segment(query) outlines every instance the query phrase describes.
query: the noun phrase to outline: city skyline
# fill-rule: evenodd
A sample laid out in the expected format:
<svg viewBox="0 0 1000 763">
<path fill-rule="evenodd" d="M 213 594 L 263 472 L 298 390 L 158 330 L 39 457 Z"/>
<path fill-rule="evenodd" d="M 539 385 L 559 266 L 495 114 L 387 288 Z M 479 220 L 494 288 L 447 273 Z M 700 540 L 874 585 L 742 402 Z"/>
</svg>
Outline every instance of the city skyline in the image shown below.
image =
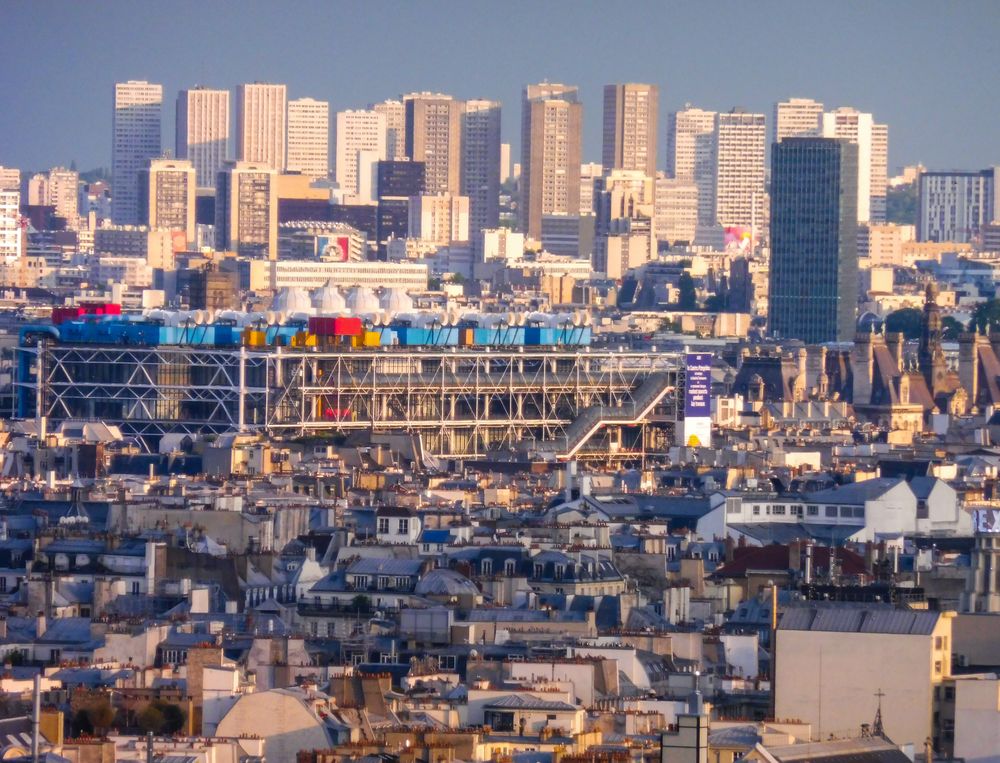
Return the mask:
<svg viewBox="0 0 1000 763">
<path fill-rule="evenodd" d="M 82 169 L 110 166 L 107 126 L 108 93 L 116 81 L 143 79 L 164 85 L 164 124 L 171 125 L 176 93 L 199 84 L 234 91 L 238 84 L 260 80 L 288 84 L 288 98 L 310 97 L 330 102 L 331 113 L 422 90 L 450 93 L 457 99 L 487 98 L 504 104 L 502 135 L 519 157 L 518 98 L 524 85 L 546 79 L 578 86 L 584 107 L 584 161 L 600 159 L 602 87 L 615 82 L 646 82 L 660 86 L 659 143 L 665 145 L 666 114 L 688 103 L 720 112 L 738 106 L 770 116 L 775 102 L 798 96 L 872 113 L 892 131 L 889 168 L 920 162 L 933 169 L 986 166 L 997 162 L 997 108 L 983 64 L 997 44 L 990 32 L 1000 18 L 1000 6 L 968 2 L 946 12 L 929 3 L 884 3 L 870 9 L 859 4 L 775 3 L 749 8 L 718 2 L 718 14 L 701 14 L 696 7 L 640 7 L 650 22 L 633 31 L 627 58 L 615 54 L 615 37 L 582 53 L 578 43 L 600 32 L 600 10 L 583 7 L 566 16 L 562 3 L 536 9 L 515 2 L 501 13 L 491 7 L 436 6 L 434 14 L 394 3 L 361 15 L 309 4 L 294 5 L 295 13 L 260 5 L 253 14 L 236 15 L 233 5 L 198 7 L 199 25 L 186 25 L 183 3 L 161 7 L 105 5 L 107 24 L 95 25 L 84 9 L 60 2 L 38 6 L 13 2 L 0 38 L 11 60 L 12 106 L 0 120 L 0 163 L 32 170 L 74 162 Z M 707 60 L 704 45 L 716 42 L 720 13 L 742 51 Z M 26 41 L 44 39 L 89 66 L 65 67 L 63 57 L 30 57 Z M 374 61 L 365 56 L 364 40 L 376 34 L 388 42 Z M 914 83 L 935 91 L 934 109 L 921 109 L 926 100 L 913 97 Z M 311 66 L 299 51 L 323 51 L 331 53 L 323 66 Z M 175 45 L 180 36 L 198 56 L 177 56 Z M 502 23 L 505 37 L 476 34 Z M 218 29 L 231 28 L 233 41 L 219 42 Z M 161 140 L 164 148 L 174 145 L 168 126 Z M 822 40 L 814 37 L 817 26 L 830 30 Z M 28 118 L 38 129 L 17 129 Z M 122 39 L 133 39 L 130 49 L 122 50 Z M 296 40 L 283 53 L 282 40 Z M 882 34 L 888 23 L 899 33 Z M 560 28 L 547 22 L 561 16 Z M 956 131 L 955 124 L 978 126 Z"/>
</svg>

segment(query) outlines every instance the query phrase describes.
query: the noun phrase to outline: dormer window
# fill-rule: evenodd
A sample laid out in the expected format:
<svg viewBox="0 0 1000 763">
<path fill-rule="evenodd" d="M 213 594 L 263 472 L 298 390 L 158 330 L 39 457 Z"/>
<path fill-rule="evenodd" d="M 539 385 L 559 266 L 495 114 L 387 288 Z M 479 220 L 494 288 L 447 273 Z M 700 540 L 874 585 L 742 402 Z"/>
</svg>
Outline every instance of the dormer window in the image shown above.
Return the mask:
<svg viewBox="0 0 1000 763">
<path fill-rule="evenodd" d="M 544 570 L 544 565 L 541 563 L 535 563 L 533 568 L 534 570 L 534 578 L 541 578 L 543 574 Z"/>
<path fill-rule="evenodd" d="M 386 517 L 379 517 L 378 520 L 377 531 L 381 534 L 385 534 L 389 533 L 389 519 Z"/>
<path fill-rule="evenodd" d="M 555 579 L 560 580 L 564 579 L 565 571 L 565 565 L 557 564 L 555 567 Z"/>
<path fill-rule="evenodd" d="M 480 565 L 481 575 L 488 576 L 492 575 L 493 569 L 493 563 L 492 559 L 482 559 Z"/>
<path fill-rule="evenodd" d="M 508 577 L 514 577 L 516 570 L 516 563 L 514 559 L 509 559 L 505 561 L 504 568 L 504 574 Z"/>
</svg>

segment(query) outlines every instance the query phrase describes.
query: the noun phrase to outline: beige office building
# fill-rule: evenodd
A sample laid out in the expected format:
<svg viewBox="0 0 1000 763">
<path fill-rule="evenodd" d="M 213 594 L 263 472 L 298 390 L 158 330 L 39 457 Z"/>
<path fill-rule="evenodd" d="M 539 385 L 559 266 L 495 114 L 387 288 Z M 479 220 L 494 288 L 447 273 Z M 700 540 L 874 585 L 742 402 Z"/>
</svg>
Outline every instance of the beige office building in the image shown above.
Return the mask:
<svg viewBox="0 0 1000 763">
<path fill-rule="evenodd" d="M 463 102 L 455 100 L 449 95 L 428 93 L 412 93 L 404 96 L 406 153 L 411 160 L 423 162 L 425 166 L 425 189 L 430 194 L 445 193 L 461 194 L 462 128 Z"/>
<path fill-rule="evenodd" d="M 216 249 L 222 251 L 234 251 L 241 255 L 276 260 L 278 252 L 278 173 L 269 165 L 246 162 L 228 162 L 218 175 L 215 208 L 215 227 Z"/>
<path fill-rule="evenodd" d="M 387 128 L 386 113 L 373 108 L 369 110 L 350 110 L 338 112 L 336 117 L 335 154 L 335 177 L 339 187 L 345 194 L 356 195 L 360 194 L 363 186 L 370 190 L 371 182 L 362 183 L 359 176 L 360 158 L 366 155 L 374 155 L 378 161 L 388 159 Z M 369 193 L 357 200 L 367 203 L 374 201 Z"/>
<path fill-rule="evenodd" d="M 655 182 L 655 208 L 654 231 L 657 240 L 672 243 L 683 241 L 693 244 L 698 224 L 698 204 L 699 196 L 697 184 L 664 177 L 656 177 Z"/>
<path fill-rule="evenodd" d="M 902 227 L 894 224 L 876 223 L 871 223 L 858 226 L 858 258 L 867 259 L 868 267 L 905 267 L 905 260 L 903 252 L 904 238 L 904 231 Z"/>
<path fill-rule="evenodd" d="M 447 245 L 453 242 L 466 242 L 470 240 L 470 202 L 468 197 L 448 194 L 413 196 L 409 204 L 409 213 L 408 236 L 426 242 L 442 245 Z"/>
<path fill-rule="evenodd" d="M 286 84 L 253 83 L 240 85 L 237 89 L 237 161 L 267 166 L 279 172 L 284 170 L 286 162 L 286 113 L 287 91 Z"/>
<path fill-rule="evenodd" d="M 788 137 L 817 137 L 822 135 L 823 127 L 823 104 L 812 99 L 800 98 L 792 98 L 775 104 L 772 125 L 772 142 L 777 142 Z"/>
<path fill-rule="evenodd" d="M 405 131 L 405 106 L 401 100 L 394 100 L 390 99 L 376 104 L 370 105 L 368 109 L 383 115 L 385 119 L 386 141 L 386 160 L 401 161 L 407 159 Z"/>
<path fill-rule="evenodd" d="M 887 187 L 888 129 L 886 125 L 874 123 L 872 114 L 860 112 L 850 107 L 843 107 L 823 114 L 823 136 L 843 139 L 858 145 L 858 222 L 881 222 L 885 220 L 886 191 Z"/>
<path fill-rule="evenodd" d="M 667 176 L 680 182 L 695 184 L 698 190 L 698 222 L 702 225 L 713 225 L 715 205 L 715 150 L 714 139 L 716 112 L 695 108 L 687 104 L 684 109 L 670 114 L 668 119 L 667 150 Z"/>
<path fill-rule="evenodd" d="M 16 168 L 9 168 L 0 166 L 0 191 L 20 191 L 21 177 L 21 171 Z"/>
<path fill-rule="evenodd" d="M 139 211 L 142 222 L 154 231 L 163 229 L 184 234 L 184 247 L 175 246 L 175 250 L 179 251 L 196 242 L 196 198 L 197 172 L 189 160 L 163 158 L 149 161 L 149 166 L 140 172 L 139 197 Z"/>
<path fill-rule="evenodd" d="M 175 136 L 175 156 L 190 161 L 196 171 L 197 188 L 214 188 L 217 175 L 229 157 L 230 113 L 230 91 L 199 87 L 178 92 L 176 103 Z"/>
<path fill-rule="evenodd" d="M 605 85 L 604 90 L 603 137 L 602 164 L 607 169 L 641 170 L 650 177 L 655 176 L 656 166 L 658 114 L 658 86 L 647 84 L 626 83 L 628 84 Z"/>
<path fill-rule="evenodd" d="M 72 229 L 78 228 L 78 209 L 79 189 L 78 172 L 57 166 L 46 173 L 37 173 L 28 180 L 28 205 L 53 206 L 55 215 L 65 219 L 68 227 Z"/>
<path fill-rule="evenodd" d="M 329 172 L 329 102 L 306 98 L 288 101 L 287 128 L 287 148 L 286 169 L 290 172 L 298 172 L 314 179 L 328 178 Z"/>
<path fill-rule="evenodd" d="M 715 140 L 716 173 L 715 186 L 715 223 L 722 226 L 754 227 L 758 232 L 765 226 L 765 178 L 766 122 L 765 115 L 735 110 L 716 115 Z"/>
<path fill-rule="evenodd" d="M 111 217 L 116 224 L 135 224 L 137 220 L 138 173 L 150 159 L 161 156 L 161 132 L 162 86 L 144 81 L 129 81 L 115 84 L 113 129 Z"/>
<path fill-rule="evenodd" d="M 23 231 L 21 227 L 20 204 L 21 196 L 19 190 L 0 190 L 0 261 L 9 262 L 18 259 L 23 251 Z"/>
<path fill-rule="evenodd" d="M 580 177 L 583 110 L 576 87 L 551 82 L 525 86 L 522 96 L 522 142 L 520 222 L 521 228 L 530 238 L 541 240 L 542 218 L 546 216 L 580 215 Z"/>
</svg>

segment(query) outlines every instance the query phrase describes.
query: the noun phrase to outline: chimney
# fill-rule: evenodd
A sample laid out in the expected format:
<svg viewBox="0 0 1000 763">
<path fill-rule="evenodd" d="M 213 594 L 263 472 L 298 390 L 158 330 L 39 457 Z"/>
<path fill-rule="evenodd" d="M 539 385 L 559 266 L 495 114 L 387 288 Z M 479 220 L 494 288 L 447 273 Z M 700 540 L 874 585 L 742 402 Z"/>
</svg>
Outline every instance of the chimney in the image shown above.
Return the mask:
<svg viewBox="0 0 1000 763">
<path fill-rule="evenodd" d="M 799 571 L 801 567 L 801 561 L 802 545 L 799 540 L 792 540 L 788 547 L 789 559 L 788 568 L 795 573 Z"/>
<path fill-rule="evenodd" d="M 813 544 L 809 541 L 805 547 L 805 563 L 803 579 L 804 584 L 809 585 L 812 583 L 813 557 Z"/>
</svg>

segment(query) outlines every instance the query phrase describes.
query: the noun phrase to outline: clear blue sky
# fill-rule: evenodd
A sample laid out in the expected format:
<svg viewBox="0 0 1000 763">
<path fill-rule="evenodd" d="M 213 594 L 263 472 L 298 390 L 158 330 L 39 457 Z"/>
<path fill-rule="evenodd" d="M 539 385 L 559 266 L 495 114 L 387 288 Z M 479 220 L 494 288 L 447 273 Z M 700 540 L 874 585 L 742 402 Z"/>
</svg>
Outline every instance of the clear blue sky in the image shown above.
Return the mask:
<svg viewBox="0 0 1000 763">
<path fill-rule="evenodd" d="M 661 117 L 688 102 L 710 109 L 746 108 L 771 114 L 772 102 L 792 96 L 817 98 L 829 108 L 847 104 L 871 112 L 890 127 L 890 169 L 920 161 L 933 168 L 978 168 L 1000 163 L 1000 0 L 787 1 L 617 2 L 542 0 L 478 2 L 370 0 L 366 2 L 227 2 L 208 0 L 62 2 L 3 0 L 0 6 L 0 165 L 39 169 L 76 160 L 80 169 L 110 165 L 112 88 L 116 80 L 145 79 L 165 85 L 163 145 L 172 148 L 174 100 L 177 89 L 199 83 L 229 89 L 242 82 L 262 80 L 288 83 L 290 97 L 308 96 L 329 100 L 333 110 L 358 107 L 412 90 L 440 90 L 462 98 L 487 97 L 502 100 L 504 139 L 518 146 L 521 85 L 546 79 L 580 85 L 585 111 L 585 159 L 600 159 L 601 86 L 618 81 L 655 82 L 661 87 Z M 660 130 L 660 167 L 664 162 L 664 129 Z"/>
</svg>

